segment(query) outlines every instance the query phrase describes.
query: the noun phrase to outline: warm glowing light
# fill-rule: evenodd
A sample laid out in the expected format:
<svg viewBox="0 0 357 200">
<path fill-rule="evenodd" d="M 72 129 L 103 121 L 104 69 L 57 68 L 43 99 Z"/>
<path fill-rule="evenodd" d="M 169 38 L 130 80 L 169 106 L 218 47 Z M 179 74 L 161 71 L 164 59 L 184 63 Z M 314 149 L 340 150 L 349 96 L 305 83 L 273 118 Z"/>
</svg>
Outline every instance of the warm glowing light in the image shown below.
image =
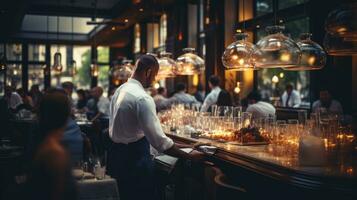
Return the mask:
<svg viewBox="0 0 357 200">
<path fill-rule="evenodd" d="M 125 24 L 126 23 L 130 21 L 127 19 L 124 20 Z"/>
<path fill-rule="evenodd" d="M 112 31 L 116 30 L 115 26 L 114 25 L 111 29 Z"/>
<path fill-rule="evenodd" d="M 155 83 L 154 86 L 155 89 L 157 89 L 161 86 L 160 85 L 159 83 Z"/>
<path fill-rule="evenodd" d="M 241 29 L 237 29 L 236 31 L 237 33 L 241 33 L 243 31 Z"/>
<path fill-rule="evenodd" d="M 142 8 L 140 8 L 139 11 L 142 12 L 145 10 Z"/>
<path fill-rule="evenodd" d="M 233 55 L 232 58 L 233 60 L 237 60 L 238 58 L 238 56 L 237 55 Z"/>
<path fill-rule="evenodd" d="M 15 69 L 13 72 L 13 76 L 14 74 L 16 76 L 18 73 L 17 69 L 16 71 Z"/>
<path fill-rule="evenodd" d="M 278 76 L 274 75 L 272 78 L 272 82 L 274 83 L 278 83 L 279 81 L 279 80 Z"/>
<path fill-rule="evenodd" d="M 196 73 L 193 77 L 192 82 L 193 86 L 197 86 L 199 83 L 199 77 Z"/>
<path fill-rule="evenodd" d="M 244 65 L 245 62 L 243 58 L 242 58 L 241 59 L 240 58 L 238 62 L 240 65 Z"/>
<path fill-rule="evenodd" d="M 235 93 L 238 94 L 240 93 L 241 89 L 239 87 L 235 87 L 234 90 Z"/>
<path fill-rule="evenodd" d="M 347 30 L 347 28 L 345 27 L 341 27 L 336 31 L 340 33 L 342 32 L 346 32 Z"/>
<path fill-rule="evenodd" d="M 282 71 L 279 75 L 280 78 L 284 78 L 285 75 Z"/>
<path fill-rule="evenodd" d="M 284 53 L 280 56 L 280 60 L 284 62 L 286 62 L 290 61 L 291 57 L 289 53 Z"/>
<path fill-rule="evenodd" d="M 316 59 L 315 56 L 310 56 L 307 61 L 309 65 L 314 65 Z"/>
</svg>

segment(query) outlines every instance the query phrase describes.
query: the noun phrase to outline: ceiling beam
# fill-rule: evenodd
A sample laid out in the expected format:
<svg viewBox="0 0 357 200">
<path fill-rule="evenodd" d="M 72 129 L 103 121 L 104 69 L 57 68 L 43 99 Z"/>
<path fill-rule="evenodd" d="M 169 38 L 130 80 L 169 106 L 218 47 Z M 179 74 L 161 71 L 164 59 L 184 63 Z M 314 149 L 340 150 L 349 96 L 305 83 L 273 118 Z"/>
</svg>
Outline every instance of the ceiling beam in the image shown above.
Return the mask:
<svg viewBox="0 0 357 200">
<path fill-rule="evenodd" d="M 52 15 L 57 16 L 57 15 L 61 16 L 65 16 L 86 17 L 94 17 L 94 13 L 98 18 L 111 18 L 111 10 L 103 9 L 98 9 L 97 8 L 96 13 L 94 8 L 73 7 L 71 6 L 57 6 L 45 5 L 34 4 L 30 5 L 27 11 L 28 14 L 48 15 Z"/>
</svg>

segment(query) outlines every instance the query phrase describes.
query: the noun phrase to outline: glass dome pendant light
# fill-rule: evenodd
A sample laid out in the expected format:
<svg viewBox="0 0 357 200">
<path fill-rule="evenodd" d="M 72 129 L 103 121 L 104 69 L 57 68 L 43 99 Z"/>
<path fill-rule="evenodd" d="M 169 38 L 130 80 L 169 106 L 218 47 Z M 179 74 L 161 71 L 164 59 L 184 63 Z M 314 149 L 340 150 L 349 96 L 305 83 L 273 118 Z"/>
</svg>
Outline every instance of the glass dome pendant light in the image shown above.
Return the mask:
<svg viewBox="0 0 357 200">
<path fill-rule="evenodd" d="M 310 33 L 304 33 L 300 35 L 300 40 L 297 44 L 301 50 L 301 55 L 300 64 L 292 67 L 286 68 L 283 69 L 286 70 L 293 71 L 308 70 L 317 70 L 321 69 L 325 66 L 326 62 L 326 54 L 322 47 L 320 45 L 313 41 L 311 39 L 312 34 Z"/>
<path fill-rule="evenodd" d="M 159 53 L 159 55 L 158 62 L 160 67 L 159 68 L 158 74 L 156 77 L 157 80 L 161 80 L 162 79 L 175 77 L 177 68 L 176 63 L 171 57 L 172 57 L 172 54 L 168 52 L 163 51 Z"/>
<path fill-rule="evenodd" d="M 286 36 L 282 33 L 285 28 L 284 26 L 274 26 L 267 26 L 266 31 L 270 34 L 258 41 L 256 45 L 257 49 L 254 53 L 256 57 L 254 62 L 255 62 L 256 67 L 261 68 L 284 68 L 296 66 L 300 63 L 301 51 L 298 45 L 290 38 Z"/>
<path fill-rule="evenodd" d="M 324 39 L 324 46 L 326 50 L 329 55 L 340 56 L 356 55 L 357 53 L 357 2 L 345 4 L 330 12 L 325 22 L 325 28 L 327 32 Z"/>
<path fill-rule="evenodd" d="M 255 49 L 255 47 L 252 43 L 245 41 L 248 36 L 248 34 L 246 33 L 237 33 L 235 36 L 236 41 L 229 45 L 225 50 L 222 56 L 222 62 L 226 70 L 237 71 L 253 70 L 257 68 L 254 67 L 254 58 L 253 53 Z"/>
<path fill-rule="evenodd" d="M 111 70 L 111 75 L 114 82 L 122 81 L 126 81 L 129 77 L 130 78 L 133 72 L 134 67 L 132 63 L 132 60 L 123 59 L 122 64 L 118 64 L 118 62 L 116 62 L 115 61 L 114 66 Z"/>
<path fill-rule="evenodd" d="M 179 75 L 191 75 L 200 74 L 204 71 L 205 67 L 205 64 L 203 59 L 196 54 L 195 53 L 195 49 L 193 48 L 184 48 L 183 50 L 184 54 L 180 56 L 176 59 L 177 69 L 176 74 Z"/>
<path fill-rule="evenodd" d="M 240 31 L 241 30 L 238 30 L 234 37 L 236 41 L 230 44 L 225 50 L 222 56 L 222 62 L 226 70 L 237 71 L 242 71 L 256 69 L 253 62 L 254 60 L 253 55 L 255 48 L 255 46 L 251 43 L 245 40 L 248 36 L 248 34 Z M 245 29 L 245 25 L 244 0 L 242 1 L 243 5 L 243 13 L 242 11 L 243 17 L 243 29 Z"/>
<path fill-rule="evenodd" d="M 54 63 L 52 67 L 58 74 L 61 73 L 63 68 L 62 63 L 62 56 L 59 49 L 59 45 L 57 44 L 57 51 L 54 55 Z M 57 41 L 58 43 L 59 37 L 59 16 L 57 16 Z"/>
</svg>

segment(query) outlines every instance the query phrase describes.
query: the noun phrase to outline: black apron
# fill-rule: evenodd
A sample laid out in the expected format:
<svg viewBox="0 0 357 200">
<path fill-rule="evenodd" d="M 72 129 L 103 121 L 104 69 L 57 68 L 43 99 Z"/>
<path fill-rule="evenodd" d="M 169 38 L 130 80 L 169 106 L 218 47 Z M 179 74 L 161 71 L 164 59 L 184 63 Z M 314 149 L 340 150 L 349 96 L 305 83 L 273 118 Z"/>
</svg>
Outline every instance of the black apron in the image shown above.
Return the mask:
<svg viewBox="0 0 357 200">
<path fill-rule="evenodd" d="M 118 184 L 119 194 L 121 200 L 140 200 L 138 199 L 152 200 L 156 199 L 156 190 L 153 175 L 153 161 L 151 157 L 150 150 L 150 145 L 145 137 L 137 141 L 129 144 L 114 143 L 112 147 L 108 153 L 108 163 L 107 167 L 108 173 L 111 177 L 115 178 Z"/>
</svg>

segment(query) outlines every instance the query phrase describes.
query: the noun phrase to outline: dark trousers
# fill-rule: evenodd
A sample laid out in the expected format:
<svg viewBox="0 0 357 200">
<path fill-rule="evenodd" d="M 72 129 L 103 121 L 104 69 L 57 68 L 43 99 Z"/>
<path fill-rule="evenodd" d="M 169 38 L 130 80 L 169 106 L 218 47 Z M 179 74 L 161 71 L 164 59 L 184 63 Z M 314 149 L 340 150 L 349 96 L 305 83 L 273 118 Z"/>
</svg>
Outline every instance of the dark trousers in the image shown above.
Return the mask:
<svg viewBox="0 0 357 200">
<path fill-rule="evenodd" d="M 119 194 L 121 200 L 140 200 L 138 199 L 152 200 L 156 199 L 156 190 L 153 175 L 153 162 L 151 158 L 150 151 L 150 145 L 145 137 L 134 143 L 126 144 L 121 144 L 115 143 L 109 151 L 108 154 L 108 174 L 115 178 L 118 184 Z"/>
</svg>

